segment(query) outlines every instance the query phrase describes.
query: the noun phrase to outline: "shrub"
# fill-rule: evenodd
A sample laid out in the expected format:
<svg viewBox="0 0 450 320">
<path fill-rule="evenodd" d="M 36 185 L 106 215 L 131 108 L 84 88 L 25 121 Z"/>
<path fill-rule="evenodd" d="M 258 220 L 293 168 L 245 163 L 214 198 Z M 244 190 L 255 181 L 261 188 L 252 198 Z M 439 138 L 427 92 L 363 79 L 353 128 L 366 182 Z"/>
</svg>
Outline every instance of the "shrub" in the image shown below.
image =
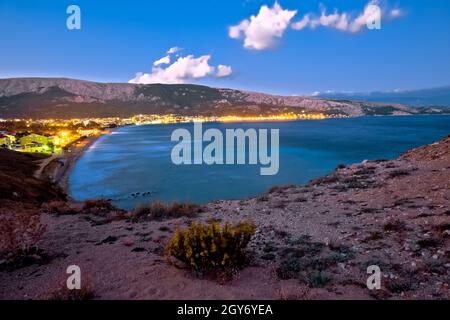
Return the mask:
<svg viewBox="0 0 450 320">
<path fill-rule="evenodd" d="M 408 291 L 413 290 L 416 286 L 412 278 L 400 278 L 396 279 L 389 279 L 386 286 L 388 290 L 394 293 L 400 293 Z"/>
<path fill-rule="evenodd" d="M 44 212 L 55 215 L 71 215 L 78 214 L 79 212 L 76 207 L 70 206 L 66 201 L 62 201 L 54 200 L 56 201 L 51 201 L 42 205 L 42 208 Z"/>
<path fill-rule="evenodd" d="M 442 245 L 442 241 L 440 239 L 436 238 L 426 238 L 424 239 L 418 240 L 417 243 L 421 248 L 433 248 Z"/>
<path fill-rule="evenodd" d="M 86 200 L 83 205 L 82 212 L 89 215 L 85 218 L 88 220 L 94 225 L 100 225 L 114 221 L 122 220 L 127 218 L 127 211 L 117 208 L 111 203 L 111 200 L 105 199 L 98 199 L 96 200 Z"/>
<path fill-rule="evenodd" d="M 407 176 L 410 174 L 410 171 L 402 169 L 396 169 L 398 170 L 394 170 L 390 172 L 389 172 L 388 176 L 389 178 L 393 178 Z"/>
<path fill-rule="evenodd" d="M 50 289 L 50 292 L 44 295 L 43 299 L 47 300 L 68 301 L 80 301 L 93 300 L 96 296 L 92 283 L 89 279 L 83 281 L 80 289 L 75 289 L 71 290 L 67 288 L 66 281 L 60 280 L 53 289 Z"/>
<path fill-rule="evenodd" d="M 12 212 L 0 211 L 0 260 L 12 261 L 18 258 L 23 257 L 38 251 L 36 246 L 39 241 L 46 230 L 46 226 L 40 222 L 40 218 L 39 214 L 19 210 Z"/>
<path fill-rule="evenodd" d="M 112 205 L 110 200 L 104 199 L 97 199 L 95 200 L 86 200 L 84 203 L 83 210 L 88 211 L 109 211 L 114 209 L 116 208 Z"/>
<path fill-rule="evenodd" d="M 266 195 L 262 195 L 256 198 L 257 203 L 258 202 L 265 202 L 269 201 L 269 197 Z"/>
<path fill-rule="evenodd" d="M 362 176 L 363 175 L 373 175 L 375 173 L 375 169 L 371 167 L 364 167 L 359 169 L 354 172 L 354 175 Z"/>
<path fill-rule="evenodd" d="M 309 286 L 314 288 L 317 287 L 322 287 L 329 283 L 332 279 L 332 275 L 330 273 L 318 271 L 313 271 L 307 275 L 307 282 Z"/>
<path fill-rule="evenodd" d="M 399 220 L 400 219 L 391 219 L 385 223 L 383 227 L 384 230 L 387 231 L 395 231 L 399 232 L 400 231 L 404 231 L 406 228 L 406 226 L 404 222 Z"/>
<path fill-rule="evenodd" d="M 275 186 L 274 186 L 270 188 L 268 192 L 269 194 L 278 193 L 282 193 L 287 190 L 290 189 L 295 188 L 296 186 L 292 184 L 287 185 Z"/>
<path fill-rule="evenodd" d="M 161 202 L 157 201 L 152 203 L 149 205 L 141 206 L 135 209 L 130 213 L 131 219 L 136 221 L 143 220 L 159 220 L 172 218 L 187 217 L 192 217 L 201 211 L 198 205 L 190 203 L 184 203 L 174 202 L 170 205 L 166 205 Z"/>
<path fill-rule="evenodd" d="M 255 224 L 248 222 L 242 222 L 233 227 L 227 222 L 223 223 L 222 229 L 218 223 L 212 222 L 207 225 L 194 223 L 187 229 L 183 231 L 177 228 L 175 234 L 167 246 L 167 251 L 169 262 L 173 264 L 171 256 L 182 262 L 197 273 L 227 271 L 240 267 L 244 264 L 246 256 L 245 250 L 256 230 Z"/>
<path fill-rule="evenodd" d="M 315 185 L 319 185 L 330 184 L 335 183 L 340 181 L 341 176 L 337 173 L 332 173 L 332 174 L 322 177 L 314 179 L 310 181 L 310 184 Z"/>
</svg>

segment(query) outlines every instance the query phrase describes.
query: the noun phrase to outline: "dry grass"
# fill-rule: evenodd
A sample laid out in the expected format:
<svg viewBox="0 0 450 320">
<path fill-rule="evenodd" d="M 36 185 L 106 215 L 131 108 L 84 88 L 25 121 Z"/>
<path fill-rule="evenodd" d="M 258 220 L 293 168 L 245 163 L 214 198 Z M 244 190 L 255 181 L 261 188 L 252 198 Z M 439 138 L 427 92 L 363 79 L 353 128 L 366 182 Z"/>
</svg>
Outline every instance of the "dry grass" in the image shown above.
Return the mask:
<svg viewBox="0 0 450 320">
<path fill-rule="evenodd" d="M 13 261 L 30 253 L 36 254 L 37 243 L 39 242 L 46 230 L 46 225 L 41 223 L 39 214 L 33 212 L 17 210 L 13 212 L 4 210 L 0 211 L 0 260 Z"/>
<path fill-rule="evenodd" d="M 105 211 L 114 210 L 115 208 L 111 203 L 111 201 L 106 199 L 93 199 L 91 200 L 86 200 L 84 203 L 83 210 L 88 211 L 96 211 L 100 210 Z"/>
<path fill-rule="evenodd" d="M 56 201 L 51 201 L 42 205 L 42 210 L 47 213 L 50 214 L 59 216 L 60 215 L 72 215 L 80 213 L 79 209 L 75 207 L 70 205 L 68 202 L 60 200 L 54 200 Z"/>
<path fill-rule="evenodd" d="M 91 281 L 87 278 L 86 280 L 82 280 L 80 289 L 75 289 L 71 290 L 67 288 L 66 279 L 63 279 L 57 282 L 54 288 L 50 289 L 48 293 L 43 296 L 43 299 L 47 300 L 70 301 L 82 301 L 91 300 L 96 297 L 95 291 Z"/>
<path fill-rule="evenodd" d="M 158 201 L 152 203 L 149 205 L 145 205 L 138 207 L 132 211 L 131 211 L 129 215 L 132 221 L 159 220 L 170 219 L 182 217 L 195 217 L 201 210 L 199 206 L 195 204 L 191 203 L 184 203 L 174 202 L 168 205 Z"/>
<path fill-rule="evenodd" d="M 395 178 L 402 177 L 410 175 L 410 171 L 402 169 L 396 169 L 398 170 L 394 170 L 390 172 L 389 171 L 388 177 L 391 178 Z"/>
<path fill-rule="evenodd" d="M 292 184 L 288 184 L 290 185 L 284 185 L 271 187 L 268 192 L 270 194 L 283 193 L 289 189 L 296 188 L 296 186 Z"/>
</svg>

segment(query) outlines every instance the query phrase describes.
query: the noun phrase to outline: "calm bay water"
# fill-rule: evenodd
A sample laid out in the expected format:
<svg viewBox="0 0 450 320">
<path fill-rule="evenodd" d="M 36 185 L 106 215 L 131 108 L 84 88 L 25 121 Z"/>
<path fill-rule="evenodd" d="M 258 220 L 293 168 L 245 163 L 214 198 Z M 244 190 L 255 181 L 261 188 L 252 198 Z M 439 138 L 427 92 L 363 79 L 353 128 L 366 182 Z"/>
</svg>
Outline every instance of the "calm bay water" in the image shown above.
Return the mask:
<svg viewBox="0 0 450 320">
<path fill-rule="evenodd" d="M 259 173 L 260 165 L 185 165 L 177 166 L 172 163 L 170 156 L 172 148 L 176 143 L 169 140 L 173 130 L 180 127 L 187 128 L 192 132 L 192 124 L 132 126 L 122 128 L 96 141 L 77 162 L 69 180 L 69 189 L 73 198 L 80 200 L 102 197 L 112 199 L 120 207 L 128 209 L 142 203 L 160 200 L 167 202 L 175 200 L 202 203 L 217 199 L 238 199 L 256 195 L 267 190 L 273 185 L 306 183 L 311 179 L 329 173 L 340 163 L 349 164 L 366 160 L 385 159 L 394 158 L 409 149 L 439 140 L 450 133 L 450 116 L 430 116 L 380 117 L 368 117 L 344 119 L 332 119 L 305 121 L 219 124 L 215 123 L 203 124 L 204 130 L 213 127 L 223 130 L 227 128 L 278 128 L 280 132 L 280 169 L 276 176 L 261 176 Z"/>
</svg>

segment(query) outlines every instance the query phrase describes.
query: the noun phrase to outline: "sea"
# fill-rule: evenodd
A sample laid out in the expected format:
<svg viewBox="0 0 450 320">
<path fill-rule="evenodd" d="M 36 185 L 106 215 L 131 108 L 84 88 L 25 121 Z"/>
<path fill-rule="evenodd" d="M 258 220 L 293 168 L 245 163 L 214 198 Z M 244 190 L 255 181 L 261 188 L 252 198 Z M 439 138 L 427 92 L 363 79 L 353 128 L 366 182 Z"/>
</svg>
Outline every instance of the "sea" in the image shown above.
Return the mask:
<svg viewBox="0 0 450 320">
<path fill-rule="evenodd" d="M 203 131 L 212 128 L 219 129 L 222 133 L 227 129 L 279 129 L 279 169 L 276 175 L 260 175 L 262 165 L 238 164 L 209 164 L 175 165 L 171 157 L 172 150 L 178 142 L 170 140 L 175 129 L 183 128 L 193 133 L 193 123 L 180 124 L 136 125 L 123 127 L 99 138 L 82 156 L 75 165 L 69 177 L 69 193 L 75 200 L 82 200 L 102 198 L 111 199 L 117 207 L 128 209 L 156 201 L 168 203 L 175 201 L 187 201 L 201 204 L 220 199 L 243 199 L 259 195 L 275 185 L 304 184 L 310 180 L 330 173 L 340 164 L 346 165 L 367 160 L 394 159 L 407 150 L 437 141 L 450 134 L 450 115 L 417 115 L 412 116 L 370 116 L 366 117 L 280 122 L 208 123 L 203 123 Z"/>
</svg>

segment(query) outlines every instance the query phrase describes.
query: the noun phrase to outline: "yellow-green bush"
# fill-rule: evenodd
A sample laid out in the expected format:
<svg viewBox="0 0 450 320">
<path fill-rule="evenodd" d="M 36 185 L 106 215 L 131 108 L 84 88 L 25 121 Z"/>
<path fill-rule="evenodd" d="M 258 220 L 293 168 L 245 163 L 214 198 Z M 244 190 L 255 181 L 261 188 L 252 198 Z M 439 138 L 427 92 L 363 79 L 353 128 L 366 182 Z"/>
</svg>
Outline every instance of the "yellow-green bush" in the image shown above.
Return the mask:
<svg viewBox="0 0 450 320">
<path fill-rule="evenodd" d="M 245 250 L 256 230 L 255 224 L 249 222 L 240 222 L 234 227 L 226 221 L 221 228 L 217 222 L 212 222 L 207 225 L 193 223 L 188 229 L 184 230 L 177 229 L 167 247 L 168 260 L 173 263 L 172 256 L 197 272 L 216 271 L 224 271 L 242 266 L 245 261 Z"/>
</svg>

